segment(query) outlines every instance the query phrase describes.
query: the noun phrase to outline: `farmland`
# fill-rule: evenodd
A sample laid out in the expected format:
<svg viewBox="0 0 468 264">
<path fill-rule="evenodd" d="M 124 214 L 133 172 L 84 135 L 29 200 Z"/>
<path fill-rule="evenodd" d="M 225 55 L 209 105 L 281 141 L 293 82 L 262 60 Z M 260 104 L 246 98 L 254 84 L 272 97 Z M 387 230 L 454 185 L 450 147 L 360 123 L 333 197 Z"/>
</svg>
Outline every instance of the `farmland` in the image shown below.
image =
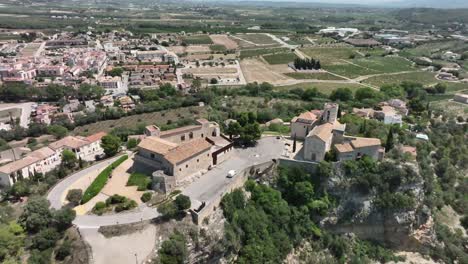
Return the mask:
<svg viewBox="0 0 468 264">
<path fill-rule="evenodd" d="M 321 61 L 322 65 L 328 65 L 336 63 L 336 61 L 343 59 L 350 59 L 351 55 L 356 55 L 356 49 L 352 48 L 344 47 L 316 47 L 312 48 L 307 48 L 301 49 L 301 51 L 312 58 L 317 59 Z"/>
<path fill-rule="evenodd" d="M 414 72 L 412 73 L 406 73 L 391 75 L 384 75 L 371 77 L 363 81 L 365 83 L 380 87 L 384 84 L 398 84 L 404 82 L 404 81 L 421 83 L 425 85 L 432 84 L 439 82 L 435 78 L 435 74 L 430 72 Z"/>
<path fill-rule="evenodd" d="M 278 43 L 275 41 L 270 37 L 264 34 L 241 34 L 243 35 L 238 35 L 236 36 L 248 42 L 255 43 L 253 44 L 260 45 L 273 45 Z"/>
<path fill-rule="evenodd" d="M 398 57 L 369 57 L 367 58 L 360 58 L 349 60 L 341 60 L 341 62 L 337 64 L 329 65 L 324 66 L 325 69 L 331 72 L 351 78 L 355 78 L 363 75 L 367 75 L 400 72 L 416 70 L 412 67 L 412 63 L 402 58 Z"/>
<path fill-rule="evenodd" d="M 213 44 L 213 42 L 211 38 L 207 35 L 194 35 L 192 36 L 188 36 L 183 38 L 183 40 L 186 44 L 193 45 L 212 44 Z"/>
<path fill-rule="evenodd" d="M 306 79 L 325 80 L 342 80 L 344 79 L 326 72 L 312 73 L 305 73 L 299 72 L 295 72 L 293 73 L 286 73 L 285 75 L 295 79 Z"/>
<path fill-rule="evenodd" d="M 246 58 L 255 57 L 267 54 L 271 54 L 287 52 L 289 50 L 286 48 L 267 48 L 261 49 L 257 48 L 255 49 L 247 49 L 241 50 L 240 54 L 240 58 L 242 59 Z"/>
<path fill-rule="evenodd" d="M 293 62 L 297 57 L 294 53 L 290 52 L 286 53 L 277 53 L 269 55 L 264 55 L 263 58 L 270 64 L 287 64 Z"/>
<path fill-rule="evenodd" d="M 236 49 L 238 48 L 238 44 L 229 37 L 230 36 L 224 35 L 210 35 L 210 37 L 215 44 L 224 46 L 225 48 L 231 50 Z"/>
</svg>

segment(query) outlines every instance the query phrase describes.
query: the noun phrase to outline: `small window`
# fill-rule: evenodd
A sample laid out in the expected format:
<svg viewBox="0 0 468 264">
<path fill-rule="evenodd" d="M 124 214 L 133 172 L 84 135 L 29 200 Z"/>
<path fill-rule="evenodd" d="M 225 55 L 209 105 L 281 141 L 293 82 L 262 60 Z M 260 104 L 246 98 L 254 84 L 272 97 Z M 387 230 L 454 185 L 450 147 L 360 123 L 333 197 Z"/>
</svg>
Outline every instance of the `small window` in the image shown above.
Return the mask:
<svg viewBox="0 0 468 264">
<path fill-rule="evenodd" d="M 151 158 L 155 159 L 153 158 L 155 158 L 155 154 L 152 153 L 150 154 Z"/>
<path fill-rule="evenodd" d="M 204 136 L 203 132 L 201 135 L 202 139 Z"/>
<path fill-rule="evenodd" d="M 197 159 L 197 164 L 199 161 L 199 159 Z"/>
<path fill-rule="evenodd" d="M 185 135 L 182 135 L 181 137 L 181 141 L 185 141 Z"/>
<path fill-rule="evenodd" d="M 194 135 L 193 132 L 190 132 L 189 134 L 189 138 L 192 139 L 193 139 Z"/>
<path fill-rule="evenodd" d="M 182 168 L 179 168 L 179 171 L 182 171 Z"/>
<path fill-rule="evenodd" d="M 186 168 L 188 168 L 188 164 L 187 163 Z"/>
</svg>

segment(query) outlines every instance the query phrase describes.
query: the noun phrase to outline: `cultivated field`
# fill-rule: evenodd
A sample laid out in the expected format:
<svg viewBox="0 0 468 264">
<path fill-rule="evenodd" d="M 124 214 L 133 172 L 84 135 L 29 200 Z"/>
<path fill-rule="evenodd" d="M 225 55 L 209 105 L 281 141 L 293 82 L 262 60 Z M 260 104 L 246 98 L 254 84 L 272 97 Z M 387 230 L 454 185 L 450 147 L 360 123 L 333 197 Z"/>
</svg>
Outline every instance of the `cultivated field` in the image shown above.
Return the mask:
<svg viewBox="0 0 468 264">
<path fill-rule="evenodd" d="M 317 59 L 321 61 L 322 66 L 327 65 L 333 64 L 342 59 L 350 59 L 351 55 L 356 55 L 356 49 L 352 48 L 344 47 L 315 47 L 313 48 L 307 48 L 301 49 L 302 52 L 312 58 Z"/>
<path fill-rule="evenodd" d="M 277 53 L 269 55 L 264 55 L 263 57 L 268 63 L 273 65 L 276 64 L 287 64 L 292 62 L 298 57 L 294 54 L 296 53 L 289 52 L 287 53 Z"/>
<path fill-rule="evenodd" d="M 468 118 L 468 107 L 464 104 L 456 102 L 454 102 L 450 100 L 443 100 L 441 101 L 431 102 L 430 106 L 434 109 L 439 110 L 450 113 L 451 114 L 455 117 L 460 116 L 464 117 L 465 119 Z"/>
<path fill-rule="evenodd" d="M 202 53 L 209 52 L 211 51 L 210 46 L 206 45 L 191 45 L 186 47 L 186 52 L 189 53 Z"/>
<path fill-rule="evenodd" d="M 100 122 L 78 127 L 74 129 L 73 133 L 79 135 L 88 135 L 103 131 L 108 132 L 115 128 L 128 128 L 133 129 L 140 125 L 149 125 L 154 124 L 161 126 L 168 124 L 169 119 L 173 123 L 181 119 L 194 119 L 206 117 L 206 109 L 202 107 L 188 107 L 176 109 L 136 115 L 125 117 L 115 120 L 100 121 Z"/>
<path fill-rule="evenodd" d="M 286 48 L 258 48 L 254 49 L 247 49 L 241 50 L 240 54 L 240 58 L 242 59 L 251 57 L 255 57 L 263 55 L 270 54 L 283 53 L 288 51 L 288 49 Z"/>
<path fill-rule="evenodd" d="M 365 83 L 380 87 L 384 84 L 397 84 L 401 83 L 405 81 L 422 83 L 423 85 L 427 85 L 436 83 L 439 81 L 435 78 L 435 74 L 430 72 L 414 72 L 412 73 L 406 73 L 390 75 L 383 75 L 379 76 L 371 77 L 363 81 Z"/>
<path fill-rule="evenodd" d="M 297 79 L 305 79 L 324 80 L 344 80 L 344 79 L 326 72 L 308 73 L 310 72 L 295 72 L 291 73 L 286 73 L 286 75 L 292 78 Z"/>
<path fill-rule="evenodd" d="M 182 70 L 184 73 L 199 74 L 225 74 L 232 74 L 237 73 L 237 68 L 231 67 L 211 67 L 207 66 L 209 67 L 188 68 L 186 68 Z"/>
<path fill-rule="evenodd" d="M 270 37 L 264 34 L 259 34 L 253 33 L 255 34 L 239 34 L 235 36 L 238 37 L 248 42 L 252 43 L 256 45 L 271 45 L 278 44 L 277 42 Z"/>
<path fill-rule="evenodd" d="M 241 67 L 247 82 L 249 83 L 253 82 L 257 82 L 261 83 L 264 82 L 268 82 L 274 85 L 285 84 L 290 83 L 292 79 L 280 73 L 273 71 L 268 65 L 257 59 L 246 59 L 241 61 Z"/>
<path fill-rule="evenodd" d="M 207 35 L 192 35 L 194 36 L 189 36 L 182 38 L 185 43 L 191 45 L 213 44 L 213 42 L 211 38 Z"/>
<path fill-rule="evenodd" d="M 210 35 L 210 37 L 215 44 L 224 46 L 225 48 L 229 50 L 236 49 L 238 48 L 238 44 L 228 36 L 226 35 Z"/>
</svg>

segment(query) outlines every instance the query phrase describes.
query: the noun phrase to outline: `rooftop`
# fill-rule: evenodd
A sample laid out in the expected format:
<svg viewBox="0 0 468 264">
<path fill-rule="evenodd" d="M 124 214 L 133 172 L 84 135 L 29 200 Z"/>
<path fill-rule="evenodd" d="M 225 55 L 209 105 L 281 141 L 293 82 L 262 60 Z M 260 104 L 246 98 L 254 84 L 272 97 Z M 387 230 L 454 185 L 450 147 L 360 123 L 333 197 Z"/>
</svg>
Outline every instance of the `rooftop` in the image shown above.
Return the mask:
<svg viewBox="0 0 468 264">
<path fill-rule="evenodd" d="M 176 164 L 189 158 L 197 154 L 207 150 L 211 148 L 213 146 L 206 139 L 202 138 L 197 138 L 199 139 L 192 140 L 186 143 L 180 145 L 165 155 L 165 158 L 170 162 L 174 164 Z"/>
<path fill-rule="evenodd" d="M 158 154 L 164 155 L 168 153 L 171 150 L 177 147 L 178 145 L 174 143 L 161 139 L 157 137 L 146 137 L 139 143 L 138 147 L 141 148 L 148 150 L 155 153 L 160 153 Z"/>
</svg>

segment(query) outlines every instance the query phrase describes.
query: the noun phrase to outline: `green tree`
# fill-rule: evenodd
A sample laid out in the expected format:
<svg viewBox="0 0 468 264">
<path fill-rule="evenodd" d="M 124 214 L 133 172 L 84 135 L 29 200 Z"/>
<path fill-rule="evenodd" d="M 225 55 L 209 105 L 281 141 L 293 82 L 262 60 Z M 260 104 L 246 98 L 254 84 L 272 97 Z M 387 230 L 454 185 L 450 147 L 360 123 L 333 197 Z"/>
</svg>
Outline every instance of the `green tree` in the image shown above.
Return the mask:
<svg viewBox="0 0 468 264">
<path fill-rule="evenodd" d="M 72 225 L 72 221 L 76 218 L 76 213 L 73 209 L 69 208 L 63 208 L 54 212 L 53 213 L 53 223 L 56 228 L 60 231 L 64 231 Z"/>
<path fill-rule="evenodd" d="M 56 242 L 60 239 L 60 235 L 55 228 L 46 228 L 41 230 L 32 238 L 32 243 L 31 248 L 41 250 L 45 250 L 54 247 Z"/>
<path fill-rule="evenodd" d="M 353 94 L 350 88 L 339 88 L 335 90 L 330 94 L 330 99 L 334 101 L 342 101 L 344 102 L 349 101 L 353 99 Z"/>
<path fill-rule="evenodd" d="M 163 241 L 161 248 L 158 253 L 159 253 L 160 264 L 182 264 L 186 262 L 188 257 L 188 253 L 187 244 L 185 237 L 181 234 L 176 232 L 170 236 L 169 240 Z"/>
<path fill-rule="evenodd" d="M 130 149 L 131 150 L 137 147 L 138 143 L 138 140 L 134 138 L 130 138 L 129 140 L 128 138 L 127 145 L 127 149 Z"/>
<path fill-rule="evenodd" d="M 64 149 L 62 153 L 62 165 L 69 169 L 72 169 L 76 167 L 78 161 L 75 154 L 71 151 L 67 149 Z"/>
<path fill-rule="evenodd" d="M 390 151 L 394 146 L 394 139 L 393 130 L 394 129 L 390 128 L 388 133 L 386 142 L 385 146 L 386 152 Z"/>
<path fill-rule="evenodd" d="M 10 192 L 13 196 L 18 198 L 20 197 L 29 196 L 27 195 L 31 194 L 31 187 L 30 189 L 31 183 L 25 180 L 19 180 L 21 181 L 17 181 L 12 187 L 10 191 Z"/>
<path fill-rule="evenodd" d="M 52 219 L 52 214 L 49 209 L 49 202 L 45 198 L 41 197 L 33 196 L 28 201 L 24 208 L 23 212 L 19 218 L 19 223 L 29 232 L 35 233 L 36 232 L 47 227 L 51 223 Z"/>
<path fill-rule="evenodd" d="M 242 129 L 241 136 L 240 134 L 240 139 L 244 144 L 251 145 L 255 144 L 256 141 L 261 138 L 261 130 L 259 124 L 255 122 L 255 123 L 245 125 Z"/>
<path fill-rule="evenodd" d="M 58 139 L 64 138 L 68 134 L 68 130 L 67 128 L 60 125 L 51 125 L 47 128 L 47 132 L 52 135 L 56 137 Z"/>
<path fill-rule="evenodd" d="M 104 150 L 105 154 L 109 157 L 115 156 L 119 151 L 121 145 L 121 141 L 120 138 L 109 134 L 101 138 L 101 146 Z"/>
<path fill-rule="evenodd" d="M 104 95 L 105 94 L 105 90 L 102 87 L 94 85 L 86 84 L 81 84 L 78 89 L 78 95 L 82 102 L 83 101 L 87 99 L 98 99 Z"/>
<path fill-rule="evenodd" d="M 117 76 L 122 76 L 122 75 L 124 71 L 121 67 L 114 67 L 112 70 L 107 72 L 107 75 L 114 77 Z"/>
<path fill-rule="evenodd" d="M 189 197 L 185 195 L 181 194 L 176 197 L 175 201 L 174 201 L 179 211 L 183 211 L 189 209 L 191 205 L 191 202 Z"/>
<path fill-rule="evenodd" d="M 20 252 L 24 245 L 25 234 L 23 228 L 15 222 L 11 222 L 8 224 L 0 224 L 0 262 L 2 262 L 6 259 L 11 258 L 15 258 L 19 257 Z"/>
<path fill-rule="evenodd" d="M 241 134 L 242 130 L 242 128 L 238 122 L 230 122 L 228 125 L 226 132 L 232 140 L 233 135 L 234 136 L 237 136 Z"/>
</svg>

